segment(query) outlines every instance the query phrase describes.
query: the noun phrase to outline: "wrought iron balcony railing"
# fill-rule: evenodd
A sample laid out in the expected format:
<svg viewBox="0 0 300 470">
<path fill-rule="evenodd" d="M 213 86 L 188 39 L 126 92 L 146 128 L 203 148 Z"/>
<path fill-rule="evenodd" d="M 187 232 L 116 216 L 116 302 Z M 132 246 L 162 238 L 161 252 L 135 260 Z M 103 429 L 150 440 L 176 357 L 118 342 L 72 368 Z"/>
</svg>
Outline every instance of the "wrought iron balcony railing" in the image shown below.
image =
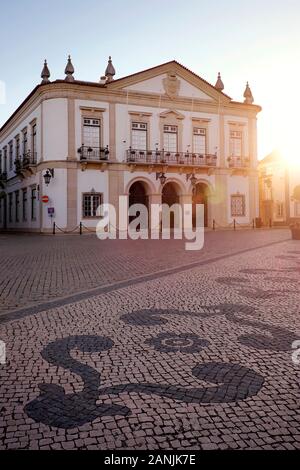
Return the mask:
<svg viewBox="0 0 300 470">
<path fill-rule="evenodd" d="M 211 167 L 215 167 L 217 164 L 217 155 L 195 153 L 183 152 L 168 152 L 164 150 L 140 150 L 129 148 L 126 152 L 126 161 L 129 163 L 156 164 L 175 165 L 203 166 Z"/>
<path fill-rule="evenodd" d="M 15 172 L 18 173 L 25 169 L 26 169 L 37 164 L 37 153 L 28 151 L 27 153 L 16 159 L 14 163 L 15 165 Z"/>
<path fill-rule="evenodd" d="M 7 172 L 3 171 L 5 172 L 0 172 L 0 182 L 4 183 L 5 182 L 7 181 Z"/>
<path fill-rule="evenodd" d="M 109 159 L 109 150 L 108 146 L 106 147 L 90 147 L 82 145 L 78 150 L 78 154 L 80 155 L 80 160 L 83 161 L 104 161 Z"/>
<path fill-rule="evenodd" d="M 232 156 L 227 159 L 228 163 L 228 166 L 231 168 L 246 168 L 250 166 L 250 162 L 249 158 L 235 157 Z"/>
</svg>

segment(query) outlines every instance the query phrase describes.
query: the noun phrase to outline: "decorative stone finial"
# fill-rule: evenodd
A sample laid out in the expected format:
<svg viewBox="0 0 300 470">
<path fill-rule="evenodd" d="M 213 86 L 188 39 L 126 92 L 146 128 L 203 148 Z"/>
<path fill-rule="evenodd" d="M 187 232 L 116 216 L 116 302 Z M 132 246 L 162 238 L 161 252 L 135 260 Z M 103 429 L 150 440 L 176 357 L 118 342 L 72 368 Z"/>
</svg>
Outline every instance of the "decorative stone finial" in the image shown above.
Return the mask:
<svg viewBox="0 0 300 470">
<path fill-rule="evenodd" d="M 65 81 L 69 82 L 73 82 L 74 80 L 73 73 L 74 75 L 74 69 L 73 65 L 71 61 L 71 57 L 69 54 L 68 58 L 68 62 L 67 65 L 65 69 L 65 75 L 66 73 Z"/>
<path fill-rule="evenodd" d="M 223 81 L 222 82 L 220 71 L 218 74 L 218 78 L 216 83 L 215 88 L 219 90 L 219 91 L 223 91 L 224 90 L 224 86 Z"/>
<path fill-rule="evenodd" d="M 244 95 L 244 99 L 245 97 L 244 103 L 248 104 L 252 104 L 254 101 L 254 99 L 251 90 L 249 86 L 249 83 L 247 82 L 245 91 L 243 97 Z"/>
<path fill-rule="evenodd" d="M 109 56 L 108 65 L 106 69 L 105 74 L 107 80 L 107 84 L 115 79 L 113 78 L 116 73 L 115 69 L 112 63 L 112 59 L 111 56 Z"/>
<path fill-rule="evenodd" d="M 41 74 L 42 82 L 40 83 L 45 84 L 46 84 L 50 82 L 49 80 L 50 76 L 50 72 L 47 63 L 47 61 L 45 60 L 43 69 Z"/>
</svg>

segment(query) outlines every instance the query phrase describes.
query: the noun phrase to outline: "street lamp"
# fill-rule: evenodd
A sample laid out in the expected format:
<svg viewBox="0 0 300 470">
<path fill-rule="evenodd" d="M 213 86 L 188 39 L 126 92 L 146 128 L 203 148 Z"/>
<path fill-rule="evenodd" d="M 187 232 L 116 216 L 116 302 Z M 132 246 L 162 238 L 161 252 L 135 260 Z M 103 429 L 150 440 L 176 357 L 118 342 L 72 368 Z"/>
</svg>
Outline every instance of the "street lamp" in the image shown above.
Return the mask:
<svg viewBox="0 0 300 470">
<path fill-rule="evenodd" d="M 43 175 L 45 182 L 46 186 L 48 186 L 50 184 L 51 178 L 54 178 L 54 169 L 47 169 L 46 173 Z"/>
<path fill-rule="evenodd" d="M 197 184 L 198 180 L 195 176 L 195 174 L 191 173 L 193 174 L 186 174 L 186 178 L 187 182 L 189 179 L 193 187 L 194 186 Z"/>
<path fill-rule="evenodd" d="M 161 172 L 160 173 L 156 173 L 156 180 L 160 179 L 161 185 L 164 185 L 166 183 L 167 177 L 166 178 L 165 173 Z"/>
<path fill-rule="evenodd" d="M 192 177 L 190 179 L 192 186 L 195 186 L 196 185 L 198 180 L 197 179 L 194 174 L 193 176 L 192 174 Z"/>
</svg>

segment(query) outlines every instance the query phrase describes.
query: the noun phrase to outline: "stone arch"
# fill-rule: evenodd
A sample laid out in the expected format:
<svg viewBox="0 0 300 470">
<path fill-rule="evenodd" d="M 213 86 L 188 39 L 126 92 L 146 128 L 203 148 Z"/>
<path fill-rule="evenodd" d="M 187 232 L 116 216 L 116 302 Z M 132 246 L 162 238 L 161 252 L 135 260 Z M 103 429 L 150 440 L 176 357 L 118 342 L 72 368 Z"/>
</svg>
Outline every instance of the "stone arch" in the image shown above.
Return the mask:
<svg viewBox="0 0 300 470">
<path fill-rule="evenodd" d="M 176 189 L 177 189 L 178 196 L 181 196 L 187 193 L 187 189 L 183 182 L 175 177 L 168 177 L 165 184 L 162 186 L 160 191 L 162 195 L 163 193 L 163 189 L 168 183 L 172 183 L 174 184 Z"/>
<path fill-rule="evenodd" d="M 139 176 L 134 178 L 128 182 L 125 188 L 125 194 L 129 195 L 130 193 L 130 189 L 134 183 L 140 182 L 143 183 L 144 186 L 147 194 L 149 196 L 157 192 L 157 190 L 154 184 L 151 180 L 147 178 L 142 176 Z"/>
</svg>

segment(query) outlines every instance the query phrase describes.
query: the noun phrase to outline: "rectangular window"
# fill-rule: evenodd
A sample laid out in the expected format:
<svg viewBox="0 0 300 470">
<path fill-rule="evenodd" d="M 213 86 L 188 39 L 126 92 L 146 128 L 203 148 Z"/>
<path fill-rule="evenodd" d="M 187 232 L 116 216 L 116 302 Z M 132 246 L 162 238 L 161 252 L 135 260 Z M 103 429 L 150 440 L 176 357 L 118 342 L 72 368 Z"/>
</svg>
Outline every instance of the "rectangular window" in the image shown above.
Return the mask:
<svg viewBox="0 0 300 470">
<path fill-rule="evenodd" d="M 242 157 L 242 132 L 240 131 L 230 131 L 230 155 L 234 157 Z"/>
<path fill-rule="evenodd" d="M 28 151 L 28 137 L 27 130 L 26 128 L 23 132 L 23 155 L 26 155 Z"/>
<path fill-rule="evenodd" d="M 206 130 L 207 129 L 194 127 L 193 130 L 193 152 L 196 153 L 202 154 L 206 154 Z"/>
<path fill-rule="evenodd" d="M 282 203 L 277 203 L 276 208 L 276 215 L 278 218 L 282 218 L 284 214 L 284 204 Z"/>
<path fill-rule="evenodd" d="M 86 147 L 98 148 L 101 146 L 100 137 L 100 120 L 98 119 L 94 119 L 84 118 L 83 127 L 83 145 Z"/>
<path fill-rule="evenodd" d="M 36 216 L 37 200 L 37 192 L 36 188 L 32 188 L 31 193 L 31 220 L 35 221 L 36 220 Z"/>
<path fill-rule="evenodd" d="M 133 149 L 142 150 L 147 150 L 147 123 L 139 123 L 133 122 L 132 125 L 132 134 L 131 145 Z"/>
<path fill-rule="evenodd" d="M 36 124 L 33 124 L 32 127 L 32 149 L 31 147 L 32 152 L 31 153 L 33 161 L 36 161 L 36 144 L 37 132 L 37 128 Z"/>
<path fill-rule="evenodd" d="M 15 194 L 15 221 L 18 222 L 19 222 L 19 207 L 20 203 L 19 196 L 19 191 L 16 191 Z"/>
<path fill-rule="evenodd" d="M 165 125 L 164 128 L 164 136 L 163 147 L 166 152 L 177 152 L 178 150 L 178 128 L 177 126 L 173 126 Z"/>
<path fill-rule="evenodd" d="M 11 223 L 13 221 L 13 217 L 12 213 L 13 209 L 13 193 L 10 193 L 8 196 L 8 212 L 9 222 Z"/>
<path fill-rule="evenodd" d="M 27 221 L 27 189 L 23 189 L 22 192 L 22 217 L 24 222 Z"/>
<path fill-rule="evenodd" d="M 103 203 L 103 194 L 101 193 L 87 193 L 83 194 L 83 218 L 93 218 L 100 217 L 102 214 L 98 211 L 99 205 L 100 207 Z"/>
<path fill-rule="evenodd" d="M 231 215 L 232 217 L 245 216 L 245 196 L 243 195 L 232 195 L 231 198 Z"/>
<path fill-rule="evenodd" d="M 16 159 L 18 160 L 20 157 L 20 139 L 18 135 L 15 139 L 16 143 Z"/>
<path fill-rule="evenodd" d="M 13 170 L 13 142 L 10 142 L 9 145 L 9 169 L 10 171 Z"/>
<path fill-rule="evenodd" d="M 4 155 L 3 168 L 3 172 L 6 173 L 7 173 L 7 147 L 5 147 L 4 150 Z"/>
</svg>

